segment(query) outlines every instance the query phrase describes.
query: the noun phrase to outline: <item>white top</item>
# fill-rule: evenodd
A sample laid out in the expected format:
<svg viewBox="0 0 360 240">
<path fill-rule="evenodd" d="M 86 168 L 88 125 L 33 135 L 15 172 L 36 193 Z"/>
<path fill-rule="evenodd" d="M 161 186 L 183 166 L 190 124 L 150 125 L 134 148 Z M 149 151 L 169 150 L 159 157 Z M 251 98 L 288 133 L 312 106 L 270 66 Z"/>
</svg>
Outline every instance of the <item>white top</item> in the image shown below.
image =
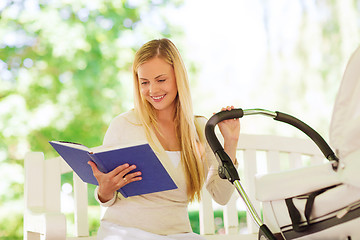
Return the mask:
<svg viewBox="0 0 360 240">
<path fill-rule="evenodd" d="M 165 151 L 169 157 L 172 162 L 174 166 L 175 167 L 177 168 L 180 162 L 181 158 L 181 152 L 179 151 Z"/>
</svg>

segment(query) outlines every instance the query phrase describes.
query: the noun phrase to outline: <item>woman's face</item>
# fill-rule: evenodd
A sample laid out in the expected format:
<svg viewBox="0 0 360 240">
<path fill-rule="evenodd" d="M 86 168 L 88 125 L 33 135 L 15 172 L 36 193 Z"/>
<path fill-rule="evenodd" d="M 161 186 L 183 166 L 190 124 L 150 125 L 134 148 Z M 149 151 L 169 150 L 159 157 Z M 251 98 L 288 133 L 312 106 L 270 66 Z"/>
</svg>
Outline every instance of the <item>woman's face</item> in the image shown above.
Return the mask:
<svg viewBox="0 0 360 240">
<path fill-rule="evenodd" d="M 138 75 L 140 90 L 141 95 L 159 112 L 171 111 L 172 112 L 175 108 L 175 99 L 177 95 L 177 88 L 175 75 L 174 70 L 172 66 L 162 59 L 156 57 L 146 62 L 139 66 L 137 71 Z"/>
</svg>

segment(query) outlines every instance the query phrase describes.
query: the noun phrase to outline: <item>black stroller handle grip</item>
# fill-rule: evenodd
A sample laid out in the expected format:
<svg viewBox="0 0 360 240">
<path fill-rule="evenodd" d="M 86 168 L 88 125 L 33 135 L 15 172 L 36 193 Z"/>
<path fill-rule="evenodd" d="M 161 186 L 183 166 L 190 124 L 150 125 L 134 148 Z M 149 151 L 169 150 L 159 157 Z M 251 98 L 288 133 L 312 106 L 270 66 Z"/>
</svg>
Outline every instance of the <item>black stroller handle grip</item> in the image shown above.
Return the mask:
<svg viewBox="0 0 360 240">
<path fill-rule="evenodd" d="M 210 118 L 206 124 L 205 129 L 205 135 L 208 142 L 210 146 L 214 153 L 215 153 L 220 150 L 223 150 L 223 148 L 216 136 L 214 130 L 216 125 L 220 122 L 224 120 L 238 118 L 242 118 L 244 114 L 243 110 L 241 109 L 234 109 L 230 111 L 222 111 L 215 114 Z"/>
<path fill-rule="evenodd" d="M 330 161 L 334 160 L 334 161 L 338 162 L 339 160 L 334 153 L 330 147 L 322 137 L 312 128 L 305 123 L 298 119 L 290 115 L 280 112 L 276 111 L 276 117 L 273 119 L 275 120 L 290 124 L 291 125 L 297 128 L 303 132 L 312 139 L 322 152 L 325 157 Z"/>
</svg>

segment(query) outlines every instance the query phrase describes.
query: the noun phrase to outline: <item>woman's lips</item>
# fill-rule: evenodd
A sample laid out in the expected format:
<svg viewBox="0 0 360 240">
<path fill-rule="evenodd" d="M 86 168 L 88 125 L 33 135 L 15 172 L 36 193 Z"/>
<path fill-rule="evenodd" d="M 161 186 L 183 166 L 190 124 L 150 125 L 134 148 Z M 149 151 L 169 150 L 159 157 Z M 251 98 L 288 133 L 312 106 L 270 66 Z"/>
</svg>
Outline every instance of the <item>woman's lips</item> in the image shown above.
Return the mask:
<svg viewBox="0 0 360 240">
<path fill-rule="evenodd" d="M 155 102 L 159 102 L 164 98 L 166 94 L 159 96 L 151 96 L 151 97 Z"/>
</svg>

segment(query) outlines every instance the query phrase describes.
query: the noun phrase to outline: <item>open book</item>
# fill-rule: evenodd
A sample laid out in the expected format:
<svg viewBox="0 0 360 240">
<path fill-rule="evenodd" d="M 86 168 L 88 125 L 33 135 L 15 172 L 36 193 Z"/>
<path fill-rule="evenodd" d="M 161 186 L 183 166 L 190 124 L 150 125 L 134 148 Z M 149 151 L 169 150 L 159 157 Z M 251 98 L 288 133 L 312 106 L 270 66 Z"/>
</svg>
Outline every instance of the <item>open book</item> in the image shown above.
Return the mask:
<svg viewBox="0 0 360 240">
<path fill-rule="evenodd" d="M 102 147 L 90 149 L 83 145 L 74 143 L 54 141 L 49 142 L 52 146 L 84 182 L 96 185 L 99 185 L 93 174 L 91 167 L 87 162 L 91 161 L 95 162 L 99 170 L 104 173 L 108 173 L 120 165 L 127 163 L 130 165 L 136 165 L 136 169 L 132 171 L 141 171 L 142 180 L 133 182 L 126 185 L 118 190 L 124 197 L 127 197 L 157 192 L 176 189 L 176 185 L 151 148 L 149 144 L 145 144 L 128 147 L 118 148 L 102 148 Z"/>
</svg>

